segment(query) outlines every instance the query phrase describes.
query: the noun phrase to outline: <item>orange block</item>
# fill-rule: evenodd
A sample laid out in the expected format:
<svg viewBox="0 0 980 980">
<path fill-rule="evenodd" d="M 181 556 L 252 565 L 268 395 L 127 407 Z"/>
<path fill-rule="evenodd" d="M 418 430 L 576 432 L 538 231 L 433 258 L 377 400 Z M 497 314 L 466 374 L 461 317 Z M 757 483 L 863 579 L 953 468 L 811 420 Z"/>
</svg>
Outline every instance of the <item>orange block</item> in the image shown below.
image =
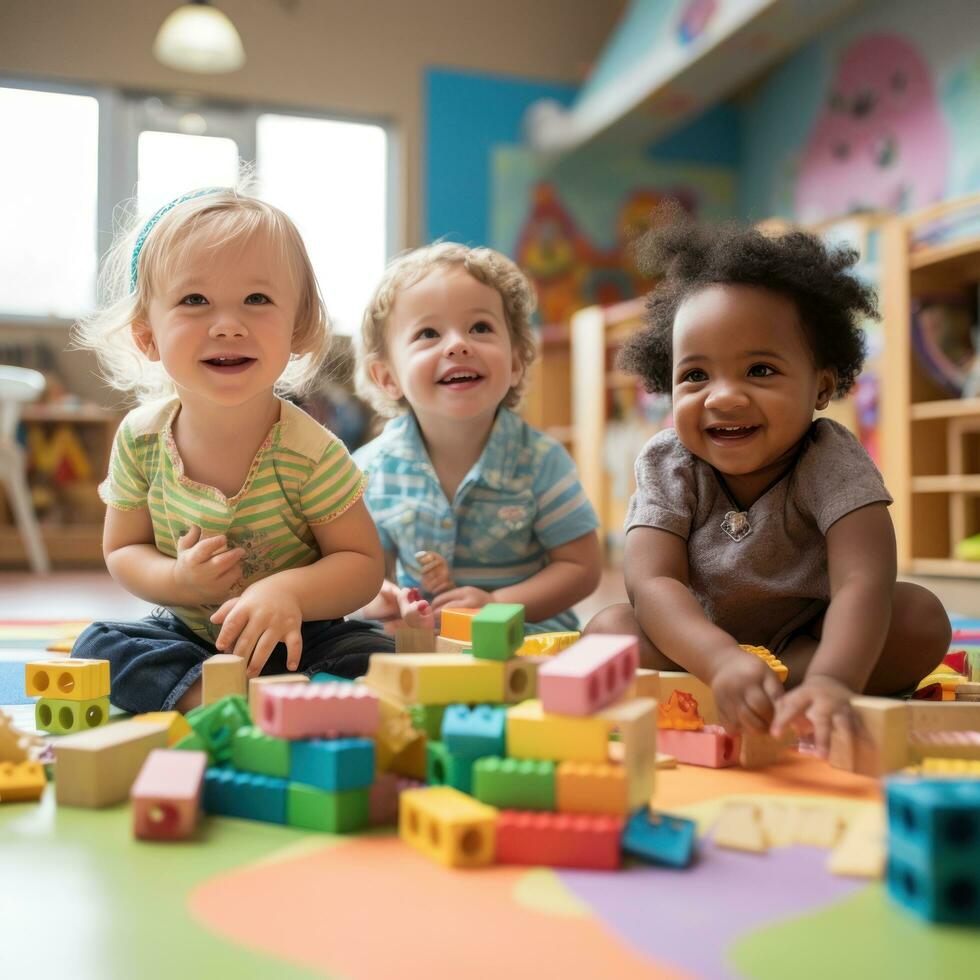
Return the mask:
<svg viewBox="0 0 980 980">
<path fill-rule="evenodd" d="M 627 770 L 622 766 L 612 764 L 565 761 L 558 765 L 556 779 L 556 799 L 558 812 L 606 814 L 625 816 L 629 811 L 629 782 Z"/>
<path fill-rule="evenodd" d="M 7 762 L 0 762 L 0 803 L 38 800 L 42 794 L 47 781 L 42 763 L 26 761 L 17 763 Z"/>
<path fill-rule="evenodd" d="M 476 608 L 452 607 L 443 610 L 441 617 L 440 636 L 468 643 L 472 643 L 471 629 L 472 619 L 480 610 Z"/>
<path fill-rule="evenodd" d="M 698 731 L 704 729 L 704 720 L 699 713 L 697 699 L 689 693 L 676 689 L 671 692 L 668 701 L 658 704 L 658 717 L 657 724 L 659 729 L 668 729 Z"/>
</svg>

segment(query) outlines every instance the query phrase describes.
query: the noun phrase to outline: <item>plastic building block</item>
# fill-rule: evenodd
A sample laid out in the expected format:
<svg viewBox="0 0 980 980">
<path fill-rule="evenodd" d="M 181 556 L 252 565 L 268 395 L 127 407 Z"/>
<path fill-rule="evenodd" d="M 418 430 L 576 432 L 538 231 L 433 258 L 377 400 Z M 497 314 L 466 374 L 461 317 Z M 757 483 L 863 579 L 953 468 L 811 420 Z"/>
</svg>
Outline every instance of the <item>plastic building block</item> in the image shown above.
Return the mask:
<svg viewBox="0 0 980 980">
<path fill-rule="evenodd" d="M 472 637 L 471 625 L 473 617 L 479 612 L 479 608 L 447 607 L 442 610 L 440 622 L 440 635 L 445 638 L 466 642 L 467 647 L 471 645 Z"/>
<path fill-rule="evenodd" d="M 969 778 L 980 778 L 980 761 L 971 760 L 938 758 L 927 757 L 922 760 L 920 768 L 922 774 L 932 778 L 942 777 Z"/>
<path fill-rule="evenodd" d="M 435 653 L 435 631 L 430 628 L 400 627 L 395 630 L 395 652 L 401 654 L 410 653 Z"/>
<path fill-rule="evenodd" d="M 865 775 L 878 777 L 905 767 L 910 761 L 908 746 L 909 715 L 904 702 L 889 699 L 862 696 L 853 698 L 850 703 L 861 724 L 861 730 L 854 736 L 849 737 L 836 728 L 832 734 L 828 760 L 833 767 Z"/>
<path fill-rule="evenodd" d="M 630 701 L 624 701 L 603 710 L 597 715 L 619 736 L 619 743 L 622 747 L 621 762 L 626 771 L 628 804 L 630 810 L 647 804 L 653 791 L 656 770 L 657 742 L 657 703 L 651 698 L 637 698 Z"/>
<path fill-rule="evenodd" d="M 556 807 L 556 767 L 553 761 L 488 757 L 476 761 L 473 768 L 473 795 L 482 802 L 497 807 L 524 810 L 542 810 L 553 811 Z"/>
<path fill-rule="evenodd" d="M 955 650 L 947 653 L 943 659 L 943 663 L 962 675 L 968 675 L 969 669 L 966 650 Z"/>
<path fill-rule="evenodd" d="M 416 733 L 416 737 L 402 748 L 396 751 L 388 748 L 380 740 L 376 744 L 376 768 L 378 772 L 391 772 L 409 778 L 425 781 L 427 777 L 428 760 L 427 751 L 427 737 L 422 733 Z"/>
<path fill-rule="evenodd" d="M 260 710 L 255 722 L 268 734 L 289 739 L 306 739 L 327 736 L 334 733 L 350 736 L 372 736 L 378 731 L 380 720 L 378 696 L 363 684 L 325 683 L 301 686 L 283 685 L 264 688 L 260 696 Z"/>
<path fill-rule="evenodd" d="M 426 734 L 429 739 L 437 740 L 441 737 L 443 718 L 447 709 L 447 705 L 411 705 L 408 710 L 413 728 Z"/>
<path fill-rule="evenodd" d="M 623 818 L 604 815 L 570 814 L 501 810 L 497 819 L 497 862 L 505 864 L 536 865 L 604 870 L 614 870 L 620 866 L 621 839 L 624 826 Z"/>
<path fill-rule="evenodd" d="M 477 867 L 493 864 L 496 844 L 497 810 L 478 801 L 448 786 L 435 786 L 401 792 L 399 808 L 399 836 L 408 844 L 435 861 L 451 867 Z"/>
<path fill-rule="evenodd" d="M 630 811 L 628 772 L 624 766 L 605 763 L 583 763 L 566 761 L 559 764 L 556 777 L 556 802 L 558 811 L 568 813 L 594 813 L 626 816 Z M 651 792 L 646 792 L 642 798 L 645 803 Z"/>
<path fill-rule="evenodd" d="M 183 740 L 177 745 L 182 748 L 191 747 L 208 751 L 210 762 L 219 764 L 227 762 L 231 756 L 231 742 L 233 734 L 241 727 L 248 726 L 252 723 L 245 700 L 242 696 L 232 695 L 210 705 L 202 705 L 191 710 L 184 716 L 198 738 L 186 747 Z"/>
<path fill-rule="evenodd" d="M 693 696 L 697 704 L 698 710 L 706 725 L 717 725 L 721 721 L 710 686 L 705 683 L 690 673 L 678 671 L 658 671 L 659 692 L 658 699 L 662 704 L 669 701 L 672 691 L 677 690 Z"/>
<path fill-rule="evenodd" d="M 473 758 L 456 755 L 450 752 L 443 742 L 428 740 L 426 749 L 427 759 L 426 781 L 431 785 L 446 785 L 465 793 L 470 793 L 472 786 L 472 774 L 474 763 Z"/>
<path fill-rule="evenodd" d="M 737 764 L 740 750 L 740 735 L 731 735 L 719 726 L 708 725 L 701 731 L 681 731 L 665 729 L 658 731 L 658 749 L 674 756 L 679 763 L 716 768 L 721 768 Z"/>
<path fill-rule="evenodd" d="M 150 723 L 165 723 L 168 727 L 168 747 L 172 747 L 178 742 L 192 733 L 192 729 L 186 720 L 183 714 L 177 711 L 151 712 L 133 716 L 132 720 Z"/>
<path fill-rule="evenodd" d="M 694 821 L 666 813 L 651 812 L 644 806 L 628 819 L 622 837 L 623 852 L 647 862 L 681 868 L 689 865 L 694 857 L 697 825 Z"/>
<path fill-rule="evenodd" d="M 464 705 L 449 705 L 445 711 L 441 729 L 441 739 L 448 751 L 454 755 L 473 759 L 486 756 L 505 756 L 506 726 L 505 709 L 488 705 L 477 705 L 471 709 Z"/>
<path fill-rule="evenodd" d="M 375 776 L 374 741 L 363 738 L 342 738 L 327 740 L 292 741 L 289 781 L 308 785 L 334 792 L 360 788 L 370 785 Z"/>
<path fill-rule="evenodd" d="M 580 639 L 581 633 L 577 631 L 560 631 L 554 632 L 533 634 L 526 636 L 522 645 L 516 652 L 518 656 L 552 657 L 565 650 Z"/>
<path fill-rule="evenodd" d="M 249 711 L 253 719 L 258 718 L 261 691 L 269 687 L 285 684 L 303 684 L 310 683 L 311 679 L 298 671 L 291 673 L 260 676 L 249 679 L 248 686 L 248 703 Z M 321 675 L 328 679 L 332 679 L 327 675 Z"/>
<path fill-rule="evenodd" d="M 355 832 L 368 826 L 370 814 L 370 793 L 367 787 L 356 788 L 342 791 L 328 791 L 291 782 L 288 786 L 286 797 L 286 821 L 290 826 L 331 833 L 344 833 Z"/>
<path fill-rule="evenodd" d="M 850 820 L 840 840 L 831 853 L 827 867 L 831 873 L 843 876 L 878 879 L 883 876 L 886 860 L 885 830 L 886 826 L 884 808 L 876 805 L 868 807 Z"/>
<path fill-rule="evenodd" d="M 776 673 L 781 682 L 785 682 L 788 676 L 788 668 L 765 647 L 740 644 L 741 648 L 747 652 L 752 653 L 760 659 Z"/>
<path fill-rule="evenodd" d="M 607 760 L 607 752 L 609 724 L 600 717 L 585 718 L 546 714 L 539 700 L 528 700 L 507 710 L 507 749 L 510 756 L 517 758 L 603 762 Z"/>
<path fill-rule="evenodd" d="M 291 744 L 288 740 L 276 738 L 268 735 L 255 726 L 242 726 L 232 736 L 230 757 L 232 766 L 236 769 L 281 778 L 288 778 L 290 774 L 290 748 Z"/>
<path fill-rule="evenodd" d="M 908 725 L 910 730 L 915 732 L 938 731 L 980 731 L 980 703 L 954 701 L 950 702 L 931 702 L 911 700 L 905 703 L 908 716 Z"/>
<path fill-rule="evenodd" d="M 203 808 L 206 813 L 281 824 L 286 822 L 286 797 L 288 784 L 287 780 L 251 773 L 239 772 L 226 768 L 211 767 L 206 772 L 203 797 Z"/>
<path fill-rule="evenodd" d="M 39 800 L 47 783 L 44 767 L 41 763 L 31 761 L 11 762 L 0 761 L 0 803 Z"/>
<path fill-rule="evenodd" d="M 913 758 L 918 760 L 926 757 L 980 761 L 980 731 L 944 731 L 942 732 L 913 732 L 909 737 L 909 747 Z"/>
<path fill-rule="evenodd" d="M 205 660 L 202 669 L 202 704 L 211 705 L 228 696 L 234 695 L 243 697 L 247 695 L 248 684 L 246 676 L 247 664 L 245 658 L 232 654 L 216 654 Z"/>
<path fill-rule="evenodd" d="M 400 794 L 407 789 L 420 788 L 426 784 L 416 780 L 399 776 L 393 773 L 379 773 L 369 788 L 369 825 L 374 826 L 397 824 Z"/>
<path fill-rule="evenodd" d="M 167 725 L 126 720 L 62 738 L 54 745 L 56 798 L 59 805 L 99 807 L 120 803 L 127 799 L 132 785 L 146 758 L 153 749 L 166 747 Z"/>
<path fill-rule="evenodd" d="M 63 659 L 50 661 L 26 663 L 25 667 L 26 695 L 34 697 L 49 697 L 64 700 L 89 701 L 106 696 L 110 693 L 109 661 L 105 660 Z"/>
<path fill-rule="evenodd" d="M 168 746 L 176 750 L 187 751 L 203 751 L 208 752 L 208 744 L 202 737 L 192 730 L 189 734 L 181 738 L 175 743 Z"/>
<path fill-rule="evenodd" d="M 513 657 L 524 642 L 524 605 L 509 603 L 488 603 L 471 619 L 471 634 L 474 656 L 481 660 L 492 660 L 503 661 Z"/>
<path fill-rule="evenodd" d="M 601 635 L 585 636 L 571 647 L 541 667 L 538 673 L 538 694 L 545 712 L 578 716 L 588 716 L 614 701 L 623 694 L 631 682 L 639 663 L 638 642 L 635 636 Z"/>
<path fill-rule="evenodd" d="M 35 704 L 35 722 L 38 729 L 57 734 L 68 734 L 86 731 L 106 724 L 109 716 L 109 699 L 107 695 L 89 700 L 70 700 L 43 698 Z"/>
<path fill-rule="evenodd" d="M 32 748 L 41 749 L 46 743 L 42 737 L 21 731 L 14 726 L 10 717 L 0 708 L 0 762 L 21 763 L 29 760 L 28 752 Z"/>
<path fill-rule="evenodd" d="M 154 749 L 147 757 L 131 789 L 134 837 L 148 840 L 169 840 L 187 838 L 194 833 L 200 814 L 203 783 L 208 761 L 206 753 L 178 751 L 170 749 Z"/>
<path fill-rule="evenodd" d="M 540 668 L 550 658 L 529 656 L 519 658 L 515 657 L 503 662 L 504 674 L 504 680 L 503 701 L 507 703 L 519 703 L 525 700 L 535 697 L 537 690 L 537 678 Z"/>
<path fill-rule="evenodd" d="M 765 853 L 769 847 L 769 841 L 766 834 L 760 808 L 756 804 L 740 802 L 726 802 L 723 807 L 713 829 L 713 840 L 716 846 L 720 847 L 757 853 Z"/>
<path fill-rule="evenodd" d="M 413 727 L 410 709 L 398 699 L 388 694 L 374 692 L 378 695 L 379 717 L 379 727 L 374 737 L 379 747 L 383 747 L 393 754 L 399 752 L 418 737 L 419 732 Z"/>
<path fill-rule="evenodd" d="M 326 672 L 321 671 L 314 674 L 306 679 L 311 683 L 323 683 L 336 682 L 350 684 L 355 683 L 355 679 L 344 677 Z M 271 675 L 281 677 L 288 677 L 291 675 Z M 305 677 L 305 675 L 300 676 Z"/>
<path fill-rule="evenodd" d="M 675 690 L 670 693 L 668 700 L 659 704 L 657 724 L 660 729 L 667 729 L 697 731 L 704 729 L 704 720 L 699 713 L 697 702 L 693 695 L 679 690 Z"/>
<path fill-rule="evenodd" d="M 391 694 L 409 703 L 432 704 L 501 702 L 503 693 L 505 665 L 497 661 L 479 660 L 467 654 L 441 654 L 377 654 L 371 657 L 366 683 L 373 689 Z"/>
<path fill-rule="evenodd" d="M 887 783 L 888 833 L 887 889 L 891 897 L 921 916 L 936 922 L 980 924 L 980 782 L 973 780 L 936 780 L 893 778 Z"/>
</svg>

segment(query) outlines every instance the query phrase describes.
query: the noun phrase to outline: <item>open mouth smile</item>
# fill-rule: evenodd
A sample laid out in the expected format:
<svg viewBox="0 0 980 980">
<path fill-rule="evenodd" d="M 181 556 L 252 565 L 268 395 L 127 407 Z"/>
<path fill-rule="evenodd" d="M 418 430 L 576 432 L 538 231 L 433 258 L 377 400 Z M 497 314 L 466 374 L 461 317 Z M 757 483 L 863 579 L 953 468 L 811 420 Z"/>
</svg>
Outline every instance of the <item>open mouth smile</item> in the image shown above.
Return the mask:
<svg viewBox="0 0 980 980">
<path fill-rule="evenodd" d="M 448 374 L 442 378 L 437 382 L 439 385 L 457 390 L 471 388 L 477 384 L 482 380 L 482 376 L 475 372 L 469 371 L 456 371 Z"/>
<path fill-rule="evenodd" d="M 218 356 L 202 360 L 202 363 L 212 370 L 222 374 L 231 374 L 243 372 L 249 368 L 255 362 L 255 358 L 240 356 Z"/>
<path fill-rule="evenodd" d="M 727 444 L 735 443 L 746 440 L 760 430 L 760 426 L 752 425 L 709 426 L 705 431 L 710 439 L 716 443 Z"/>
</svg>

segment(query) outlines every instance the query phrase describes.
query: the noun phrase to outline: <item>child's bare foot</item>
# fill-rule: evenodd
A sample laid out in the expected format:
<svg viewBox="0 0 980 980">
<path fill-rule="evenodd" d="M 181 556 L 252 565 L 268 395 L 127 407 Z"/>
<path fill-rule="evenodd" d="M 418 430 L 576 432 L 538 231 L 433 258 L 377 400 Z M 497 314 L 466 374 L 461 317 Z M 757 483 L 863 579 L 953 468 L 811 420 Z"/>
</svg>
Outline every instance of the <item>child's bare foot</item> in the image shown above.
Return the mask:
<svg viewBox="0 0 980 980">
<path fill-rule="evenodd" d="M 404 625 L 411 628 L 435 629 L 435 616 L 428 601 L 423 599 L 418 589 L 410 589 L 402 589 L 399 594 L 399 612 Z"/>
</svg>

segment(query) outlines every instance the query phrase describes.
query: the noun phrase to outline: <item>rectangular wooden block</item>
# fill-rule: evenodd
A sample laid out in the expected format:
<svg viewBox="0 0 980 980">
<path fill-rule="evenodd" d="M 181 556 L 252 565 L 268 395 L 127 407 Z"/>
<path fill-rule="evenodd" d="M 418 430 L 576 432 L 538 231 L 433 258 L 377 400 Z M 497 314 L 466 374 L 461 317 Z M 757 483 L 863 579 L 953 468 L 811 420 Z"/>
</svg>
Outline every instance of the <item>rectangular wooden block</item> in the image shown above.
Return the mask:
<svg viewBox="0 0 980 980">
<path fill-rule="evenodd" d="M 630 810 L 648 804 L 654 789 L 654 781 L 657 768 L 657 702 L 651 698 L 637 698 L 632 700 L 620 702 L 599 712 L 597 716 L 609 726 L 610 731 L 618 733 L 619 743 L 612 743 L 621 746 L 621 761 L 626 771 L 628 799 Z"/>
<path fill-rule="evenodd" d="M 851 700 L 851 705 L 861 723 L 861 729 L 857 736 L 847 739 L 836 730 L 832 735 L 828 760 L 833 767 L 865 775 L 877 777 L 903 768 L 909 761 L 908 737 L 909 733 L 909 717 L 905 702 L 884 698 L 861 696 Z"/>
<path fill-rule="evenodd" d="M 573 814 L 503 810 L 497 816 L 496 858 L 499 863 L 508 864 L 614 870 L 620 866 L 620 848 L 624 822 L 622 818 L 607 815 Z"/>
<path fill-rule="evenodd" d="M 507 751 L 509 756 L 517 758 L 602 762 L 607 761 L 609 723 L 600 717 L 581 718 L 545 713 L 539 700 L 528 700 L 507 710 Z"/>
<path fill-rule="evenodd" d="M 398 627 L 395 633 L 395 649 L 397 654 L 418 653 L 435 653 L 435 631 L 430 628 Z"/>
<path fill-rule="evenodd" d="M 399 835 L 406 843 L 437 862 L 453 867 L 475 867 L 493 864 L 495 854 L 497 810 L 478 801 L 448 786 L 436 786 L 402 792 L 399 801 Z"/>
<path fill-rule="evenodd" d="M 602 763 L 585 763 L 566 761 L 557 766 L 556 790 L 557 810 L 566 813 L 593 813 L 626 816 L 630 811 L 628 772 L 624 766 Z"/>
<path fill-rule="evenodd" d="M 590 715 L 618 698 L 630 684 L 639 665 L 638 641 L 634 636 L 598 635 L 585 636 L 568 649 L 541 667 L 538 673 L 538 695 L 546 712 L 579 716 Z"/>
<path fill-rule="evenodd" d="M 90 700 L 107 696 L 110 692 L 110 673 L 108 660 L 63 659 L 33 662 L 25 664 L 25 692 L 28 696 L 52 698 L 66 700 Z"/>
<path fill-rule="evenodd" d="M 697 704 L 698 711 L 706 724 L 711 725 L 719 724 L 719 717 L 712 692 L 708 685 L 690 673 L 678 671 L 658 671 L 660 692 L 658 698 L 661 703 L 666 703 L 675 690 L 684 692 L 693 696 Z"/>
<path fill-rule="evenodd" d="M 253 719 L 257 718 L 259 711 L 259 702 L 262 690 L 268 687 L 292 683 L 307 684 L 310 680 L 309 676 L 297 671 L 290 673 L 255 677 L 250 679 L 248 683 L 248 703 L 250 712 Z"/>
<path fill-rule="evenodd" d="M 747 769 L 761 768 L 776 764 L 781 760 L 792 736 L 788 735 L 778 739 L 768 734 L 759 734 L 743 731 L 740 735 L 740 742 L 739 765 Z"/>
<path fill-rule="evenodd" d="M 472 645 L 470 641 L 466 641 L 455 639 L 441 635 L 436 636 L 435 651 L 438 653 L 471 653 Z"/>
<path fill-rule="evenodd" d="M 638 667 L 631 683 L 627 689 L 624 696 L 628 699 L 639 697 L 648 697 L 660 701 L 660 671 Z"/>
<path fill-rule="evenodd" d="M 958 731 L 947 731 L 943 732 L 913 732 L 908 739 L 912 761 L 920 761 L 926 758 L 980 761 L 980 732 Z"/>
<path fill-rule="evenodd" d="M 43 793 L 46 783 L 44 766 L 40 762 L 24 761 L 18 762 L 0 761 L 0 803 L 31 801 L 39 799 Z"/>
<path fill-rule="evenodd" d="M 955 701 L 947 702 L 934 702 L 911 700 L 904 703 L 909 716 L 908 725 L 910 730 L 919 732 L 930 731 L 973 731 L 980 730 L 980 703 L 962 702 Z"/>
<path fill-rule="evenodd" d="M 409 703 L 428 704 L 473 703 L 485 702 L 499 703 L 503 697 L 506 664 L 500 661 L 478 660 L 467 654 L 377 654 L 371 657 L 369 669 L 365 681 L 370 688 L 390 693 Z"/>
<path fill-rule="evenodd" d="M 147 757 L 131 790 L 134 837 L 148 840 L 170 840 L 186 838 L 193 834 L 199 818 L 204 777 L 208 761 L 207 753 L 154 748 Z"/>
<path fill-rule="evenodd" d="M 231 694 L 245 697 L 247 693 L 246 662 L 244 658 L 231 654 L 217 654 L 204 661 L 202 672 L 202 703 L 208 706 Z"/>
<path fill-rule="evenodd" d="M 152 750 L 166 747 L 168 727 L 161 723 L 156 724 L 127 720 L 59 739 L 55 746 L 55 783 L 57 804 L 90 807 L 102 807 L 122 802 L 127 799 L 131 788 L 146 758 Z"/>
<path fill-rule="evenodd" d="M 286 739 L 306 739 L 338 735 L 357 736 L 372 736 L 379 730 L 380 712 L 378 695 L 362 683 L 325 682 L 306 685 L 278 685 L 262 688 L 260 695 L 260 711 L 255 721 L 267 734 Z"/>
<path fill-rule="evenodd" d="M 510 704 L 515 704 L 535 697 L 537 693 L 538 674 L 542 665 L 548 662 L 549 658 L 525 656 L 512 658 L 503 662 L 504 674 L 504 683 L 503 702 Z"/>
<path fill-rule="evenodd" d="M 719 726 L 706 726 L 702 731 L 690 731 L 670 729 L 662 729 L 658 731 L 658 745 L 660 750 L 674 756 L 679 763 L 716 768 L 722 768 L 736 764 L 739 756 L 740 736 L 730 734 Z"/>
<path fill-rule="evenodd" d="M 472 619 L 479 612 L 479 608 L 447 607 L 442 610 L 440 622 L 440 636 L 458 641 L 464 641 L 466 645 L 470 647 L 472 636 Z"/>
</svg>

